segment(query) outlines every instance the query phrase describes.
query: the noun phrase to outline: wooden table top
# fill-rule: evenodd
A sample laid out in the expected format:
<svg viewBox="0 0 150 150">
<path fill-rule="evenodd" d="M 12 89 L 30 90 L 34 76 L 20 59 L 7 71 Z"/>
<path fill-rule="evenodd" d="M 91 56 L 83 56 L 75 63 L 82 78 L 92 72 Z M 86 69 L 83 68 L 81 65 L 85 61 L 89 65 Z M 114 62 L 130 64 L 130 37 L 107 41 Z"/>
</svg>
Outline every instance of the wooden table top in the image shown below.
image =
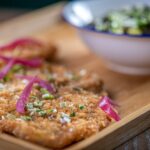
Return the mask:
<svg viewBox="0 0 150 150">
<path fill-rule="evenodd" d="M 60 18 L 56 18 L 55 15 L 58 15 L 58 11 L 59 9 L 59 12 L 62 7 L 59 6 L 52 8 L 53 12 L 49 17 L 47 14 L 49 12 L 46 8 L 43 12 L 43 14 L 46 13 L 44 21 L 47 20 L 47 25 L 50 21 L 52 23 L 50 24 L 55 24 L 56 20 L 59 22 L 57 24 L 53 29 L 49 28 L 45 28 L 45 23 L 41 22 L 35 16 L 34 21 L 36 21 L 40 23 L 36 26 L 32 25 L 32 22 L 28 21 L 28 24 L 30 24 L 30 28 L 29 30 L 25 28 L 21 31 L 15 31 L 19 23 L 21 27 L 26 26 L 22 24 L 24 24 L 24 20 L 20 18 L 20 22 L 18 23 L 14 21 L 12 21 L 11 32 L 5 25 L 7 24 L 3 23 L 0 27 L 1 33 L 1 38 L 0 36 L 1 41 L 4 38 L 9 37 L 10 39 L 14 37 L 14 34 L 16 37 L 21 35 L 22 34 L 26 34 L 27 30 L 29 32 L 34 30 L 39 29 L 37 33 L 35 31 L 33 35 L 46 40 L 54 40 L 57 44 L 61 51 L 60 50 L 59 57 L 61 58 L 60 61 L 61 62 L 69 67 L 80 68 L 77 66 L 81 65 L 83 67 L 88 67 L 90 71 L 96 70 L 100 68 L 105 71 L 103 71 L 99 74 L 104 77 L 105 73 L 108 73 L 116 78 L 119 76 L 120 80 L 116 80 L 117 83 L 122 82 L 122 86 L 126 91 L 120 93 L 118 97 L 124 97 L 124 99 L 128 97 L 128 90 L 134 89 L 136 86 L 141 85 L 149 81 L 149 77 L 144 78 L 140 79 L 137 78 L 127 77 L 123 75 L 116 74 L 110 71 L 106 71 L 108 70 L 103 66 L 102 62 L 98 60 L 95 56 L 90 53 L 85 46 L 80 40 L 77 35 L 75 30 L 64 23 L 64 21 Z M 115 150 L 150 150 L 150 129 L 148 129 L 140 134 L 131 139 L 118 147 L 115 148 Z M 104 79 L 108 85 L 112 90 L 112 88 L 111 84 L 115 84 L 115 80 L 110 83 L 111 79 L 107 75 Z M 131 108 L 128 108 L 128 104 L 123 108 L 122 115 L 123 117 L 129 113 Z M 142 105 L 142 102 L 137 100 L 138 102 L 135 109 L 140 108 L 140 105 Z M 76 51 L 72 51 L 72 41 L 74 41 L 74 50 L 76 47 Z M 128 87 L 125 82 L 130 82 L 134 84 Z M 119 92 L 121 88 L 120 89 L 118 88 L 119 89 L 114 89 L 111 91 L 115 92 Z M 46 19 L 50 17 L 54 17 L 52 21 Z M 143 106 L 149 103 L 149 102 L 145 100 L 145 104 Z M 137 90 L 132 90 L 132 95 Z M 149 88 L 149 84 L 146 84 L 146 87 Z M 129 110 L 128 112 L 125 111 L 125 108 Z M 127 102 L 124 101 L 123 104 L 125 105 Z M 67 46 L 63 44 L 66 42 Z M 58 33 L 56 31 L 62 32 L 57 34 Z M 145 95 L 149 95 L 146 92 Z M 59 39 L 56 41 L 57 37 Z M 66 52 L 64 54 L 64 51 L 68 51 Z M 95 66 L 98 64 L 100 66 Z M 32 18 L 35 15 L 33 14 Z M 76 54 L 79 53 L 79 55 Z M 39 17 L 40 19 L 40 14 Z M 25 17 L 28 18 L 30 17 Z M 66 35 L 71 35 L 69 36 Z M 100 67 L 98 68 L 95 67 Z"/>
</svg>

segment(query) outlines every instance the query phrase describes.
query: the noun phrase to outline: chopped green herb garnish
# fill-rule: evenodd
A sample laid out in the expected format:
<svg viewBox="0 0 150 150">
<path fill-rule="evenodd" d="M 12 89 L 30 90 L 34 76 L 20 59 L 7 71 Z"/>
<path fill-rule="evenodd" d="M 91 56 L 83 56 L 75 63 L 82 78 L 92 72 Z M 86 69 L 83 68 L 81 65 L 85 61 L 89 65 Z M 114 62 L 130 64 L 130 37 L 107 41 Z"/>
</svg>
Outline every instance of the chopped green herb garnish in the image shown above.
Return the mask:
<svg viewBox="0 0 150 150">
<path fill-rule="evenodd" d="M 47 113 L 56 113 L 57 111 L 57 109 L 51 109 L 47 110 Z"/>
<path fill-rule="evenodd" d="M 29 96 L 33 99 L 37 99 L 37 96 L 31 95 L 33 96 Z"/>
<path fill-rule="evenodd" d="M 17 72 L 23 69 L 23 66 L 21 65 L 17 64 L 13 66 L 12 71 L 13 72 Z"/>
<path fill-rule="evenodd" d="M 4 82 L 6 82 L 10 80 L 10 76 L 9 75 L 5 75 L 3 79 Z"/>
<path fill-rule="evenodd" d="M 67 106 L 66 102 L 61 102 L 60 105 L 61 108 L 63 108 Z"/>
<path fill-rule="evenodd" d="M 37 109 L 36 107 L 35 112 L 40 112 L 42 110 L 38 108 Z"/>
<path fill-rule="evenodd" d="M 33 119 L 29 116 L 21 116 L 20 118 L 23 120 L 27 121 L 31 121 Z"/>
<path fill-rule="evenodd" d="M 76 115 L 75 111 L 74 113 L 73 111 L 70 115 L 70 117 L 75 117 Z"/>
<path fill-rule="evenodd" d="M 42 88 L 40 90 L 42 94 L 46 94 L 49 93 L 46 89 Z"/>
<path fill-rule="evenodd" d="M 33 107 L 33 108 L 27 110 L 33 114 L 36 112 L 38 112 L 40 109 L 41 111 L 41 109 Z"/>
<path fill-rule="evenodd" d="M 26 104 L 27 109 L 33 109 L 33 103 L 27 103 L 27 106 Z"/>
<path fill-rule="evenodd" d="M 119 10 L 113 10 L 104 15 L 104 17 L 100 17 L 99 19 L 96 18 L 92 24 L 94 24 L 95 29 L 99 31 L 110 32 L 118 34 L 123 34 L 137 35 L 146 34 L 150 34 L 150 13 L 150 6 L 146 5 L 135 5 L 127 8 L 123 8 Z"/>
<path fill-rule="evenodd" d="M 54 99 L 55 97 L 50 93 L 48 92 L 50 91 L 45 90 L 47 89 L 41 88 L 41 91 L 43 95 L 42 96 L 43 99 Z"/>
<path fill-rule="evenodd" d="M 38 112 L 39 115 L 43 117 L 44 116 L 48 113 L 44 110 L 42 110 Z"/>
<path fill-rule="evenodd" d="M 42 95 L 42 98 L 45 99 L 54 99 L 54 96 L 53 95 L 49 93 L 46 93 Z"/>
<path fill-rule="evenodd" d="M 79 105 L 79 109 L 82 110 L 86 107 L 83 105 Z"/>
<path fill-rule="evenodd" d="M 36 101 L 32 103 L 34 104 L 33 105 L 36 107 L 40 107 L 44 104 L 43 103 L 42 101 Z"/>
</svg>

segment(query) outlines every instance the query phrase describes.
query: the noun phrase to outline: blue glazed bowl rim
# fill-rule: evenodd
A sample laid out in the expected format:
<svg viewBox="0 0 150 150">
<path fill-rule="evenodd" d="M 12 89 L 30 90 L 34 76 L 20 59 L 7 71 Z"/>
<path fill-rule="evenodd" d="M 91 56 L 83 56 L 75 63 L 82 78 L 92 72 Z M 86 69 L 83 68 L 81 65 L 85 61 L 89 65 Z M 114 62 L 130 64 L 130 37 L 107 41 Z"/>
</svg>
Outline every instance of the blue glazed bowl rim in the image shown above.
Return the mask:
<svg viewBox="0 0 150 150">
<path fill-rule="evenodd" d="M 78 29 L 87 31 L 99 34 L 103 34 L 113 36 L 130 37 L 128 38 L 150 38 L 150 34 L 144 34 L 138 35 L 124 34 L 125 33 L 121 34 L 118 34 L 110 32 L 104 31 L 99 31 L 94 28 L 95 27 L 83 26 L 78 26 L 69 21 L 65 14 L 65 9 L 66 9 L 68 5 L 75 3 L 76 2 L 70 2 L 70 3 L 66 5 L 63 9 L 61 14 L 64 20 L 74 27 Z"/>
</svg>

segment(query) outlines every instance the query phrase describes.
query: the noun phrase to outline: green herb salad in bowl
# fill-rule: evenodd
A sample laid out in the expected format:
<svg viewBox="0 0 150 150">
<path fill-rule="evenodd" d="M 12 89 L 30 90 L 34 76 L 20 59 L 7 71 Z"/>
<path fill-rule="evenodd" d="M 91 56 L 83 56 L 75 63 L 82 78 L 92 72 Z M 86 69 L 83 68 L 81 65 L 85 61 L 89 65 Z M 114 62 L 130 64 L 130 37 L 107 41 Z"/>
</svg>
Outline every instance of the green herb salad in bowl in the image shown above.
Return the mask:
<svg viewBox="0 0 150 150">
<path fill-rule="evenodd" d="M 83 41 L 90 49 L 94 53 L 102 58 L 105 64 L 111 69 L 118 72 L 129 74 L 139 75 L 150 74 L 150 0 L 128 0 L 124 1 L 120 0 L 90 0 L 92 1 L 86 0 L 81 0 L 79 1 L 75 1 L 70 3 L 66 5 L 63 11 L 63 15 L 66 21 L 75 27 Z"/>
<path fill-rule="evenodd" d="M 139 5 L 129 6 L 121 9 L 108 12 L 104 17 L 95 19 L 95 20 L 93 23 L 95 27 L 96 30 L 101 31 L 111 32 L 117 34 L 128 34 L 135 35 L 150 34 L 150 6 L 141 4 Z"/>
</svg>

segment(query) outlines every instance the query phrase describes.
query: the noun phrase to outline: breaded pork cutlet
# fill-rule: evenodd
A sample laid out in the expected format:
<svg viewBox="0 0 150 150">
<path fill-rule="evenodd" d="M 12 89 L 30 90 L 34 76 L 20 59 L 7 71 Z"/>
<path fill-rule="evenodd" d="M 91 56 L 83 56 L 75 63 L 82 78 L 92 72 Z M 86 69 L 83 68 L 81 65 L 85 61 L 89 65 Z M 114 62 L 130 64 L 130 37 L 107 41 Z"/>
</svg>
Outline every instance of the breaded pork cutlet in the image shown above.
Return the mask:
<svg viewBox="0 0 150 150">
<path fill-rule="evenodd" d="M 11 70 L 7 75 L 6 79 L 1 80 L 0 85 L 0 130 L 1 132 L 10 134 L 25 140 L 45 146 L 51 148 L 55 149 L 59 148 L 63 148 L 73 143 L 84 139 L 98 132 L 104 128 L 109 125 L 112 120 L 99 106 L 100 97 L 107 95 L 107 93 L 104 89 L 103 83 L 100 77 L 96 74 L 90 73 L 85 70 L 81 70 L 74 72 L 70 71 L 63 66 L 57 65 L 43 61 L 42 65 L 37 68 L 23 68 L 16 70 Z M 42 83 L 40 79 L 41 79 L 49 84 L 54 88 L 53 92 L 49 92 L 46 88 L 41 87 Z M 25 100 L 25 88 L 27 97 L 27 90 L 29 93 L 29 84 L 34 81 L 36 81 L 32 88 L 31 93 L 28 95 L 26 103 Z M 19 74 L 23 77 L 21 78 L 15 75 Z M 18 101 L 21 101 L 21 105 L 20 105 Z M 29 78 L 33 78 L 30 81 Z M 22 109 L 23 105 L 25 107 Z"/>
<path fill-rule="evenodd" d="M 49 42 L 42 41 L 38 41 L 34 39 L 34 40 L 31 38 L 21 38 L 23 39 L 18 39 L 13 41 L 9 44 L 5 46 L 1 47 L 0 48 L 1 53 L 0 54 L 4 54 L 2 55 L 9 57 L 9 56 L 13 57 L 26 58 L 30 59 L 35 58 L 43 58 L 49 60 L 54 60 L 56 56 L 57 49 L 55 45 Z"/>
<path fill-rule="evenodd" d="M 44 65 L 39 69 L 32 70 L 28 69 L 25 74 L 28 75 L 34 75 L 38 74 L 39 77 L 49 81 L 55 85 L 57 92 L 52 95 L 49 95 L 46 97 L 42 90 L 35 85 L 33 88 L 27 103 L 26 108 L 25 114 L 19 114 L 16 110 L 16 103 L 22 91 L 27 83 L 26 79 L 22 80 L 18 79 L 13 79 L 7 83 L 1 83 L 0 86 L 1 89 L 0 94 L 0 114 L 1 118 L 0 125 L 0 131 L 8 133 L 15 135 L 17 137 L 52 148 L 61 148 L 66 146 L 72 143 L 86 138 L 93 134 L 98 132 L 109 124 L 110 120 L 107 116 L 98 106 L 99 101 L 99 97 L 107 93 L 103 90 L 103 84 L 101 80 L 98 76 L 88 73 L 84 70 L 74 73 L 69 72 L 64 68 L 60 66 L 52 65 Z"/>
</svg>

